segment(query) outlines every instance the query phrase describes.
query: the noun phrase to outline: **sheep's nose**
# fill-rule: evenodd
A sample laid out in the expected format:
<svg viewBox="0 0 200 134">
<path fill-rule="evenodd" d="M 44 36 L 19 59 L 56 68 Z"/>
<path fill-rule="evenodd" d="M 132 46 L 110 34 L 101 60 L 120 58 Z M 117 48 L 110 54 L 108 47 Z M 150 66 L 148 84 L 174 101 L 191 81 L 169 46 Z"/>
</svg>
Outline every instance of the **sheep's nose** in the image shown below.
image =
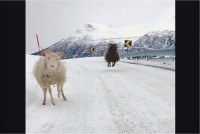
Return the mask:
<svg viewBox="0 0 200 134">
<path fill-rule="evenodd" d="M 53 68 L 55 66 L 53 65 L 49 65 Z"/>
</svg>

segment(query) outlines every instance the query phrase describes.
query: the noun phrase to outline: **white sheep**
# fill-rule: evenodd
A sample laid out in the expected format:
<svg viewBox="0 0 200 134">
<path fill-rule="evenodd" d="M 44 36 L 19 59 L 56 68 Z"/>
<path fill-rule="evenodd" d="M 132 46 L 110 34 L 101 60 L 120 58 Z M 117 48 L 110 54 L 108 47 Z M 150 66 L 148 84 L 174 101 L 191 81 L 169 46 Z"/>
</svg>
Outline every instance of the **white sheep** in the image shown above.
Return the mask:
<svg viewBox="0 0 200 134">
<path fill-rule="evenodd" d="M 44 54 L 44 57 L 41 57 L 37 62 L 35 65 L 33 72 L 36 79 L 41 88 L 42 88 L 44 96 L 43 105 L 46 105 L 46 98 L 47 88 L 49 92 L 51 97 L 51 102 L 54 106 L 55 104 L 53 97 L 50 85 L 57 85 L 58 96 L 60 99 L 60 91 L 64 100 L 67 100 L 64 94 L 63 90 L 63 86 L 66 80 L 66 70 L 63 63 L 60 61 L 60 57 L 65 53 L 61 52 L 57 52 L 55 53 L 46 49 L 41 52 Z"/>
</svg>

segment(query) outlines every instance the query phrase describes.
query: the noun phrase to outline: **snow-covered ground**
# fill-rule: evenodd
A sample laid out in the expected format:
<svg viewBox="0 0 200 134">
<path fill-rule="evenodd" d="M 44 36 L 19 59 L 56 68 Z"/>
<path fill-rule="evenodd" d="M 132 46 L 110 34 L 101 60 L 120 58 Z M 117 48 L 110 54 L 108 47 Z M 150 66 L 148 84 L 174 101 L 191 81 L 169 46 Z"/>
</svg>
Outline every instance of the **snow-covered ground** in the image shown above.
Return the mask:
<svg viewBox="0 0 200 134">
<path fill-rule="evenodd" d="M 134 133 L 138 134 L 145 133 L 175 133 L 175 71 L 168 70 L 146 66 L 132 64 L 120 62 L 118 62 L 114 68 L 108 68 L 106 63 L 103 59 L 103 57 L 95 58 L 85 58 L 62 60 L 66 66 L 68 80 L 64 87 L 64 91 L 68 100 L 64 101 L 57 97 L 57 90 L 52 90 L 56 105 L 55 106 L 50 103 L 50 97 L 47 93 L 47 105 L 42 106 L 43 95 L 42 91 L 33 76 L 32 69 L 35 62 L 39 57 L 36 56 L 26 55 L 26 133 L 45 133 L 60 134 L 71 133 L 75 134 L 80 133 L 96 133 L 100 134 L 105 133 Z"/>
</svg>

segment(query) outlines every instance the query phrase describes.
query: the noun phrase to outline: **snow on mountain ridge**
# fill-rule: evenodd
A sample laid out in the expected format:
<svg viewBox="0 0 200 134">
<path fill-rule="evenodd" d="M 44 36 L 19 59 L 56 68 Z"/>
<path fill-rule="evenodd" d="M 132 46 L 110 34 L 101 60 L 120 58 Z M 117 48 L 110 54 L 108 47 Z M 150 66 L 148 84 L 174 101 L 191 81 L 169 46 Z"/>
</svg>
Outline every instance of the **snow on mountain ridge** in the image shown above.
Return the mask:
<svg viewBox="0 0 200 134">
<path fill-rule="evenodd" d="M 172 30 L 166 30 L 162 31 L 158 30 L 160 31 L 152 31 L 147 33 L 139 39 L 136 42 L 135 40 L 134 46 L 139 47 L 143 47 L 156 49 L 167 48 L 175 48 L 175 32 Z"/>
<path fill-rule="evenodd" d="M 86 24 L 81 27 L 81 28 L 76 31 L 75 36 L 80 37 L 80 36 L 84 36 L 88 35 L 94 38 L 95 39 L 112 38 L 128 37 L 132 37 L 142 35 L 142 32 L 141 34 L 137 34 L 139 33 L 135 31 L 138 31 L 139 28 L 140 30 L 139 26 L 135 25 L 129 26 L 117 28 L 113 27 L 110 26 L 105 24 L 89 23 L 90 24 Z"/>
<path fill-rule="evenodd" d="M 129 37 L 142 36 L 150 31 L 165 30 L 175 30 L 175 17 L 173 17 L 163 22 L 162 22 L 151 24 L 144 24 L 136 25 L 134 24 L 123 27 L 112 27 L 108 25 L 104 24 L 93 23 L 89 23 L 84 25 L 76 31 L 75 36 L 79 37 L 89 35 L 87 36 L 91 36 L 94 39 L 112 38 Z"/>
</svg>

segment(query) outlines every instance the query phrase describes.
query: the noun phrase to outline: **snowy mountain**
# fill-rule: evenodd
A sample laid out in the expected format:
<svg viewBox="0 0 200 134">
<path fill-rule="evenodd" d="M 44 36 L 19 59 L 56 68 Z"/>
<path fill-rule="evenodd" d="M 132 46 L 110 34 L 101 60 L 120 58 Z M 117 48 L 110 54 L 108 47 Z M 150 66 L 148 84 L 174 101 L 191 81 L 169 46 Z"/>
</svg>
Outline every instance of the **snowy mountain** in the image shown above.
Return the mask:
<svg viewBox="0 0 200 134">
<path fill-rule="evenodd" d="M 152 25 L 148 24 L 140 25 L 131 25 L 124 27 L 116 28 L 118 27 L 112 27 L 108 25 L 104 24 L 89 23 L 84 25 L 78 29 L 75 33 L 75 34 L 56 43 L 47 48 L 53 52 L 58 51 L 64 51 L 65 53 L 64 58 L 87 57 L 102 56 L 104 53 L 109 43 L 113 42 L 118 44 L 118 48 L 122 53 L 124 50 L 123 46 L 125 40 L 132 40 L 133 44 L 134 44 L 133 47 L 137 47 L 156 48 L 162 48 L 173 47 L 174 45 L 175 40 L 174 36 L 175 20 L 174 18 L 171 19 L 161 23 L 157 23 Z M 90 52 L 89 48 L 94 46 L 95 50 L 94 52 Z M 156 31 L 159 30 L 161 31 Z M 33 53 L 36 54 L 38 53 Z"/>
<path fill-rule="evenodd" d="M 134 36 L 133 33 L 135 32 L 129 32 L 125 33 L 126 30 L 122 28 L 111 28 L 110 26 L 103 24 L 85 24 L 85 25 L 78 29 L 74 35 L 65 39 L 63 39 L 49 47 L 47 48 L 50 50 L 55 52 L 56 51 L 64 51 L 65 55 L 63 58 L 85 57 L 96 56 L 102 56 L 109 43 L 114 42 L 118 44 L 119 49 L 123 49 L 123 44 L 125 39 L 130 39 L 134 41 L 136 41 L 139 37 Z M 95 52 L 90 52 L 89 48 L 91 47 L 95 47 Z"/>
<path fill-rule="evenodd" d="M 136 41 L 134 44 L 135 47 L 141 47 L 157 49 L 164 48 L 175 48 L 175 32 L 173 31 L 167 30 L 163 30 L 165 31 L 155 31 L 149 32 Z"/>
</svg>

